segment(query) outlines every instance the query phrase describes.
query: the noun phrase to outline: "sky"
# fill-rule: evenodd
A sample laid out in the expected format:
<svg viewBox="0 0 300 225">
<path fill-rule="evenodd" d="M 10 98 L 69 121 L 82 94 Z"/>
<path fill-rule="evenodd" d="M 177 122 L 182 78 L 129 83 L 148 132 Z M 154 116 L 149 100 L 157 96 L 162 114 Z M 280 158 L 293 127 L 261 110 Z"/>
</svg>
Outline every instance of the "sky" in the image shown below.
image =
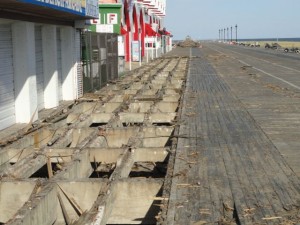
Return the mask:
<svg viewBox="0 0 300 225">
<path fill-rule="evenodd" d="M 194 40 L 218 39 L 219 35 L 219 29 L 222 29 L 233 26 L 233 37 L 235 34 L 235 25 L 239 26 L 237 27 L 238 39 L 259 38 L 293 38 L 300 37 L 300 0 L 167 0 L 166 16 L 164 21 L 164 25 L 174 36 L 174 40 L 179 40 L 184 39 L 188 35 Z"/>
</svg>

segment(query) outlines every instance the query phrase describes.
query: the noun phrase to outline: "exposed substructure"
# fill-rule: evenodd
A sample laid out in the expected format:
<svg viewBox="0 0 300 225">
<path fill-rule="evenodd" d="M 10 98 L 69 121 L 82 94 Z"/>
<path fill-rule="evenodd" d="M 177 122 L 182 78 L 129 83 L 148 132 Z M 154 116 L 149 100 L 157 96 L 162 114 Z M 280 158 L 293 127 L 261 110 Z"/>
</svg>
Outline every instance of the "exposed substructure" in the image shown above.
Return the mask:
<svg viewBox="0 0 300 225">
<path fill-rule="evenodd" d="M 68 116 L 60 116 L 60 121 L 41 126 L 13 142 L 3 140 L 4 145 L 0 153 L 0 224 L 52 225 L 75 224 L 155 224 L 161 210 L 161 205 L 169 198 L 163 195 L 163 187 L 169 160 L 176 137 L 173 133 L 177 126 L 177 114 L 181 98 L 181 93 L 185 82 L 188 59 L 179 57 L 154 61 L 131 74 L 111 83 L 97 93 L 89 95 L 79 101 L 67 112 Z"/>
</svg>

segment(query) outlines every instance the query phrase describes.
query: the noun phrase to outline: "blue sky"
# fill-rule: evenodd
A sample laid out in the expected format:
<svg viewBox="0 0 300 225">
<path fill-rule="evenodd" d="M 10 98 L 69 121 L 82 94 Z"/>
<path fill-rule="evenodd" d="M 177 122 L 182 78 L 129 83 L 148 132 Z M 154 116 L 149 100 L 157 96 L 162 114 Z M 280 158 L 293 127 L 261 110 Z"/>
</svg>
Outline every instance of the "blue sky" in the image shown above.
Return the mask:
<svg viewBox="0 0 300 225">
<path fill-rule="evenodd" d="M 222 29 L 233 26 L 238 25 L 238 38 L 279 38 L 300 37 L 300 0 L 167 0 L 167 10 L 164 22 L 164 26 L 174 34 L 174 39 L 184 39 L 188 34 L 194 39 L 217 39 L 219 35 L 219 29 Z"/>
</svg>

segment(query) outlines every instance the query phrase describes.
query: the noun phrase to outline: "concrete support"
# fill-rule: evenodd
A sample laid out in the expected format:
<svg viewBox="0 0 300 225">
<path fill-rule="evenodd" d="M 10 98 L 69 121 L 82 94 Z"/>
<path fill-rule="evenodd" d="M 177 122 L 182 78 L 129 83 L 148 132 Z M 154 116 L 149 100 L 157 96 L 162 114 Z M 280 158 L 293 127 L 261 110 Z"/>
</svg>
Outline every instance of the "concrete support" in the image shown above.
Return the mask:
<svg viewBox="0 0 300 225">
<path fill-rule="evenodd" d="M 44 100 L 45 108 L 51 108 L 55 107 L 59 105 L 59 93 L 58 82 L 57 59 L 57 54 L 56 31 L 56 26 L 52 25 L 42 26 L 43 51 L 43 55 L 44 79 L 45 90 L 44 91 Z"/>
<path fill-rule="evenodd" d="M 31 196 L 30 201 L 28 201 L 18 210 L 17 215 L 6 224 L 11 225 L 21 225 L 19 224 L 28 225 L 53 225 L 57 218 L 57 214 L 56 213 L 59 207 L 57 197 L 57 189 L 56 185 L 52 183 L 49 183 L 45 186 L 40 187 L 39 192 L 35 189 Z"/>
<path fill-rule="evenodd" d="M 83 212 L 90 210 L 95 200 L 103 187 L 106 185 L 105 180 L 99 179 L 91 181 L 88 179 L 83 179 L 78 181 L 70 180 L 62 181 L 57 183 L 58 187 L 58 193 L 60 194 L 62 203 L 65 208 L 65 213 L 67 214 L 71 221 L 75 221 L 79 219 L 79 217 L 74 208 L 70 202 L 66 197 L 65 193 L 71 198 L 72 198 L 74 203 L 75 201 Z M 66 224 L 65 219 L 63 215 L 61 207 L 58 208 L 58 214 L 57 219 L 55 224 Z M 61 202 L 60 205 L 61 206 Z"/>
<path fill-rule="evenodd" d="M 15 96 L 15 107 L 16 123 L 28 123 L 32 118 L 34 122 L 38 118 L 37 109 L 37 92 L 35 64 L 35 48 L 34 27 L 34 23 L 24 22 L 17 22 L 12 25 L 13 50 L 14 60 L 14 74 Z"/>
<path fill-rule="evenodd" d="M 116 167 L 110 179 L 112 180 L 124 178 L 128 178 L 134 164 L 134 158 L 135 160 L 134 152 L 132 152 L 127 149 L 126 149 L 123 154 L 119 156 L 116 163 Z"/>
<path fill-rule="evenodd" d="M 82 105 L 75 109 L 76 110 L 69 114 L 67 118 L 67 122 L 68 124 L 75 123 L 79 117 L 82 113 L 87 114 L 87 115 L 92 113 L 92 112 L 95 108 L 96 107 L 96 103 L 88 103 L 86 102 L 79 105 Z"/>
<path fill-rule="evenodd" d="M 75 85 L 75 72 L 74 68 L 76 64 L 75 62 L 74 53 L 75 45 L 74 32 L 75 32 L 74 28 L 70 27 L 62 27 L 61 30 L 62 52 L 62 90 L 63 100 L 74 100 L 76 97 L 77 88 Z"/>
<path fill-rule="evenodd" d="M 0 202 L 0 224 L 5 223 L 7 223 L 17 212 L 25 203 L 25 202 L 29 200 L 31 194 L 36 184 L 33 182 L 23 182 L 13 181 L 11 182 L 1 182 L 0 185 L 0 197 L 1 195 Z"/>
<path fill-rule="evenodd" d="M 117 194 L 113 203 L 113 207 L 109 215 L 109 219 L 100 224 L 154 224 L 157 222 L 155 218 L 157 214 L 159 206 L 153 204 L 154 200 L 158 194 L 162 187 L 163 181 L 158 179 L 149 181 L 134 179 L 130 180 L 119 180 L 115 185 L 114 189 Z M 137 218 L 143 218 L 139 220 Z"/>
<path fill-rule="evenodd" d="M 56 175 L 57 178 L 62 179 L 76 179 L 88 177 L 92 174 L 93 170 L 90 163 L 89 151 L 87 150 L 85 150 L 73 156 L 73 159 L 76 161 L 71 162 L 65 166 L 65 169 L 60 173 Z"/>
<path fill-rule="evenodd" d="M 120 148 L 86 148 L 88 152 L 89 158 L 89 162 L 97 162 L 112 163 L 116 163 L 119 157 L 124 153 L 124 149 Z M 131 151 L 134 152 L 134 162 L 163 162 L 167 158 L 168 152 L 166 148 L 136 148 Z M 9 148 L 11 149 L 6 149 L 0 152 L 0 173 L 1 171 L 1 167 L 6 163 L 17 163 L 22 161 L 29 157 L 35 152 L 35 149 L 29 148 L 20 149 L 16 148 Z M 62 148 L 54 148 L 47 150 L 43 153 L 45 157 L 49 157 L 52 163 L 68 163 L 72 161 L 72 157 L 75 151 L 79 151 L 75 147 L 74 149 Z M 26 169 L 23 169 L 21 173 L 25 173 Z M 35 170 L 39 170 L 36 167 Z M 21 165 L 25 163 L 21 163 Z"/>
<path fill-rule="evenodd" d="M 37 156 L 33 154 L 32 154 L 25 158 L 24 158 L 16 163 L 14 166 L 8 168 L 7 170 L 0 173 L 0 176 L 10 177 L 13 178 L 24 179 L 28 178 L 42 167 L 47 163 L 47 158 L 43 155 L 39 155 Z"/>
</svg>

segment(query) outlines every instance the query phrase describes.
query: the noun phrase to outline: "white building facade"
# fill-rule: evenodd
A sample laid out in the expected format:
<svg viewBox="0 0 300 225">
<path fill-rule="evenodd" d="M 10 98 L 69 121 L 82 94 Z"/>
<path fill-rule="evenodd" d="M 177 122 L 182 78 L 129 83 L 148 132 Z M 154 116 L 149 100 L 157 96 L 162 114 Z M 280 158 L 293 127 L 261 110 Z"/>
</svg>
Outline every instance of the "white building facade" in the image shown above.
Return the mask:
<svg viewBox="0 0 300 225">
<path fill-rule="evenodd" d="M 80 70 L 80 28 L 84 27 L 85 19 L 98 18 L 98 0 L 92 0 L 46 1 L 38 0 L 4 0 L 0 2 L 0 117 L 0 130 L 8 127 L 16 123 L 26 123 L 37 120 L 39 110 L 57 107 L 60 101 L 67 100 L 73 100 L 79 97 L 82 92 L 82 84 Z"/>
</svg>

